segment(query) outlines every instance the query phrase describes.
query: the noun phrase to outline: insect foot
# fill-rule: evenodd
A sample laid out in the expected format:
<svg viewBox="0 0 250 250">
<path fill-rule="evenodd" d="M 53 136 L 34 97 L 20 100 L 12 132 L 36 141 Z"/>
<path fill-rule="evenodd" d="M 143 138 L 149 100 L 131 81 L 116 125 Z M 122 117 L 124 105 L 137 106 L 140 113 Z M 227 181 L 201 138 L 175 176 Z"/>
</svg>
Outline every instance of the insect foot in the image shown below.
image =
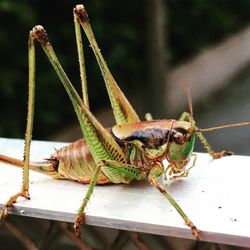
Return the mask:
<svg viewBox="0 0 250 250">
<path fill-rule="evenodd" d="M 234 154 L 233 152 L 229 151 L 222 151 L 218 153 L 214 153 L 213 155 L 213 159 L 217 159 L 221 158 L 225 156 L 230 156 Z"/>
<path fill-rule="evenodd" d="M 19 197 L 22 197 L 26 199 L 30 199 L 30 197 L 27 191 L 24 190 L 20 192 L 10 197 L 10 198 L 5 204 L 2 211 L 1 210 L 0 217 L 0 221 L 2 221 L 6 216 L 7 218 L 8 213 L 8 209 L 14 205 L 17 201 L 18 196 Z"/>
<path fill-rule="evenodd" d="M 189 227 L 191 228 L 193 236 L 194 235 L 196 239 L 196 240 L 200 240 L 199 239 L 200 232 L 197 228 L 192 222 L 193 221 L 190 221 L 187 217 L 185 220 L 185 224 Z"/>
<path fill-rule="evenodd" d="M 3 209 L 0 214 L 0 223 L 5 219 L 3 218 L 7 217 L 8 213 L 8 207 L 6 206 L 4 206 Z"/>
<path fill-rule="evenodd" d="M 74 224 L 74 228 L 75 234 L 77 237 L 80 237 L 81 233 L 80 229 L 81 223 L 82 225 L 85 221 L 85 213 L 82 214 L 77 216 L 76 220 Z"/>
</svg>

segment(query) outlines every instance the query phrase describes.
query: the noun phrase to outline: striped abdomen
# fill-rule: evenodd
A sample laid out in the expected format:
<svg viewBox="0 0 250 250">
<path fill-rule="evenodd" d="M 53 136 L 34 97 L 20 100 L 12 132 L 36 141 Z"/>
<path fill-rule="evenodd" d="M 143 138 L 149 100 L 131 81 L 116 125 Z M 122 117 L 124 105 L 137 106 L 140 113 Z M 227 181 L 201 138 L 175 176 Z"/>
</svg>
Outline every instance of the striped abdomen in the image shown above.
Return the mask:
<svg viewBox="0 0 250 250">
<path fill-rule="evenodd" d="M 90 183 L 96 167 L 96 165 L 92 156 L 91 152 L 90 152 L 84 139 L 80 139 L 80 140 L 61 148 L 54 153 L 49 160 L 49 161 L 53 162 L 54 168 L 56 171 L 66 179 L 73 180 L 82 183 Z M 98 178 L 97 183 L 98 184 L 110 183 L 112 181 L 102 173 L 100 173 Z"/>
</svg>

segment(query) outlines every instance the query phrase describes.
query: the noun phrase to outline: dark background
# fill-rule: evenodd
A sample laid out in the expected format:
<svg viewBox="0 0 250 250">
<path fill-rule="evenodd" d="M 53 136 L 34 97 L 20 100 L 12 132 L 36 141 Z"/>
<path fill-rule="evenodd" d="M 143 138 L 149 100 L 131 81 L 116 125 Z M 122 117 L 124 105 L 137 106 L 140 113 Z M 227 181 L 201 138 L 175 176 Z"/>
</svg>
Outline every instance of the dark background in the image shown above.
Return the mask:
<svg viewBox="0 0 250 250">
<path fill-rule="evenodd" d="M 1 23 L 0 40 L 0 94 L 1 108 L 0 137 L 24 137 L 27 101 L 27 43 L 29 30 L 36 24 L 42 24 L 47 31 L 51 42 L 65 70 L 74 84 L 80 89 L 79 73 L 77 59 L 72 12 L 73 7 L 80 1 L 21 1 L 0 1 L 0 19 Z M 139 111 L 141 115 L 152 110 L 145 94 L 150 87 L 149 77 L 148 50 L 148 28 L 151 21 L 148 17 L 149 7 L 148 1 L 121 1 L 104 0 L 100 1 L 84 1 L 94 31 L 105 58 L 118 83 Z M 197 0 L 187 1 L 170 0 L 165 2 L 166 14 L 165 28 L 166 32 L 166 50 L 162 52 L 166 61 L 166 70 L 171 68 L 199 53 L 207 47 L 217 43 L 222 39 L 246 26 L 249 22 L 250 1 L 245 0 L 239 1 L 201 1 Z M 37 88 L 35 114 L 34 139 L 41 139 L 53 138 L 53 134 L 59 134 L 61 129 L 66 128 L 70 125 L 77 122 L 72 107 L 64 90 L 41 48 L 37 45 Z M 84 43 L 85 50 L 91 109 L 95 112 L 101 107 L 109 105 L 107 95 L 101 75 L 94 57 L 86 42 Z M 165 106 L 159 108 L 165 111 Z"/>
</svg>

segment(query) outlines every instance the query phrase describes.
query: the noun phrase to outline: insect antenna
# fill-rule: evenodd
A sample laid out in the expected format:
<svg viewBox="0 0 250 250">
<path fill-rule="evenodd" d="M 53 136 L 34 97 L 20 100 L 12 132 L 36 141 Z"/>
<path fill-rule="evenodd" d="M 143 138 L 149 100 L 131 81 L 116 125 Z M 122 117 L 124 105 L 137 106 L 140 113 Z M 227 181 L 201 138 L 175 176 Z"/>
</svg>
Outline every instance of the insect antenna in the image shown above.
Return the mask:
<svg viewBox="0 0 250 250">
<path fill-rule="evenodd" d="M 189 113 L 184 112 L 184 117 L 180 118 L 180 119 L 184 118 L 185 121 L 187 121 L 191 122 L 191 124 L 195 125 L 195 123 L 193 113 L 193 109 L 192 98 L 191 89 L 189 85 L 186 81 L 182 81 L 180 84 L 184 90 L 186 94 L 188 103 Z"/>
<path fill-rule="evenodd" d="M 183 81 L 181 82 L 180 83 L 181 87 L 183 88 L 187 96 L 188 101 L 189 113 L 191 116 L 193 120 L 193 112 L 192 97 L 191 90 L 189 85 L 187 81 Z"/>
<path fill-rule="evenodd" d="M 242 122 L 229 124 L 219 125 L 221 126 L 216 126 L 208 128 L 197 128 L 196 131 L 199 132 L 208 132 L 217 130 L 227 128 L 243 126 L 247 126 L 250 125 L 250 121 L 246 121 L 248 122 Z M 188 100 L 189 114 L 190 112 L 191 121 L 194 125 L 193 111 L 192 98 L 190 87 L 187 82 L 182 82 L 181 84 L 183 87 L 187 95 Z"/>
<path fill-rule="evenodd" d="M 190 88 L 187 84 L 186 89 L 186 95 L 187 93 L 188 102 L 189 112 L 192 118 L 193 121 L 193 112 L 192 97 Z"/>
<path fill-rule="evenodd" d="M 242 126 L 246 126 L 250 125 L 250 124 L 249 120 L 248 122 L 243 122 L 228 124 L 217 126 L 212 127 L 208 128 L 197 128 L 197 132 L 208 132 L 217 130 L 226 128 L 237 127 Z"/>
</svg>

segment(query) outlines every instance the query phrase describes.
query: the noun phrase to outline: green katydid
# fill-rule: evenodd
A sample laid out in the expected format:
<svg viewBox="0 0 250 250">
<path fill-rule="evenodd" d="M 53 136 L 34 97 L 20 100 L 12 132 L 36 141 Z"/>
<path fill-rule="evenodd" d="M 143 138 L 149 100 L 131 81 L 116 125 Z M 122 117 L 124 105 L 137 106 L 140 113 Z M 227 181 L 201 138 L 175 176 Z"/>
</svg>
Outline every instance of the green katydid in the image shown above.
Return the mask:
<svg viewBox="0 0 250 250">
<path fill-rule="evenodd" d="M 74 10 L 74 19 L 77 47 L 80 69 L 83 94 L 83 100 L 79 96 L 60 64 L 48 39 L 46 32 L 43 27 L 39 25 L 34 27 L 29 34 L 29 92 L 27 126 L 25 140 L 24 157 L 23 161 L 0 154 L 0 160 L 17 165 L 23 166 L 23 185 L 21 191 L 11 197 L 6 203 L 0 215 L 2 220 L 8 213 L 8 208 L 14 205 L 19 196 L 29 199 L 29 169 L 41 172 L 57 179 L 67 179 L 90 184 L 87 192 L 78 211 L 74 226 L 76 234 L 80 235 L 80 225 L 84 220 L 84 210 L 90 198 L 96 184 L 115 183 L 129 183 L 134 180 L 142 180 L 146 179 L 161 192 L 174 207 L 191 229 L 194 236 L 199 238 L 199 231 L 177 203 L 161 185 L 158 179 L 163 175 L 167 178 L 176 178 L 188 176 L 189 171 L 195 164 L 195 159 L 192 166 L 187 167 L 192 155 L 196 136 L 198 137 L 210 155 L 214 158 L 218 158 L 232 154 L 231 152 L 223 151 L 215 153 L 202 133 L 208 131 L 235 126 L 250 125 L 250 122 L 246 122 L 220 126 L 206 129 L 199 129 L 195 124 L 192 112 L 191 102 L 189 101 L 190 113 L 184 112 L 178 120 L 171 119 L 159 120 L 153 120 L 150 114 L 146 114 L 146 120 L 142 122 L 116 83 L 105 62 L 96 41 L 90 25 L 87 13 L 83 5 L 77 5 Z M 58 150 L 42 163 L 30 162 L 30 150 L 34 111 L 35 81 L 35 41 L 39 42 L 64 86 L 71 100 L 82 130 L 84 138 Z M 81 32 L 81 25 L 90 43 L 103 76 L 109 96 L 116 122 L 116 125 L 109 129 L 105 129 L 92 114 L 89 108 L 85 68 Z M 162 161 L 168 159 L 169 165 L 165 170 Z"/>
</svg>

